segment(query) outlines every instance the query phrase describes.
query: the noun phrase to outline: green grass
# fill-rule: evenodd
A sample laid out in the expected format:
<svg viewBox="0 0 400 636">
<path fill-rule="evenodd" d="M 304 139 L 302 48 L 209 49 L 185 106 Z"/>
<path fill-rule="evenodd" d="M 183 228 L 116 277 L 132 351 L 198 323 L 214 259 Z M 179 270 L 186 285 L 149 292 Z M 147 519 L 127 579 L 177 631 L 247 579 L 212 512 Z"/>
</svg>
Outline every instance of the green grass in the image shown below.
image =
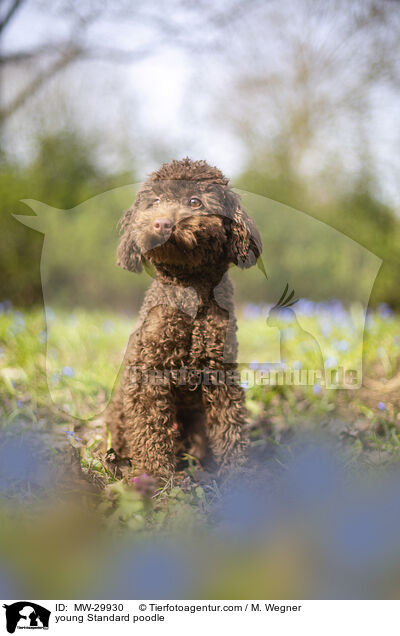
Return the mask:
<svg viewBox="0 0 400 636">
<path fill-rule="evenodd" d="M 201 478 L 195 459 L 189 458 L 186 472 L 154 494 L 151 481 L 134 481 L 126 468 L 116 472 L 99 451 L 99 428 L 88 421 L 83 424 L 75 416 L 84 420 L 102 412 L 110 396 L 128 337 L 134 323 L 133 319 L 108 312 L 90 312 L 82 311 L 49 313 L 47 344 L 43 311 L 37 310 L 21 313 L 6 308 L 0 315 L 0 396 L 1 425 L 5 435 L 23 422 L 25 429 L 56 431 L 53 453 L 57 456 L 69 444 L 78 449 L 83 472 L 97 488 L 88 499 L 99 510 L 110 527 L 116 529 L 122 526 L 136 531 L 189 527 L 207 519 L 213 503 L 220 496 L 218 484 L 212 479 Z M 255 386 L 247 390 L 247 403 L 250 415 L 251 452 L 254 462 L 275 461 L 272 449 L 290 446 L 297 433 L 325 432 L 340 442 L 350 459 L 355 457 L 367 466 L 380 467 L 397 461 L 400 449 L 400 405 L 398 376 L 400 368 L 400 317 L 375 313 L 370 318 L 363 342 L 363 370 L 365 386 L 358 390 L 328 390 L 319 387 Z M 257 315 L 252 318 L 244 314 L 239 321 L 240 360 L 254 363 L 265 343 L 265 316 Z M 330 342 L 349 341 L 347 364 L 358 364 L 358 343 L 352 348 L 348 324 L 332 319 Z M 304 329 L 315 330 L 314 318 L 305 316 L 299 318 Z M 361 319 L 353 307 L 353 322 Z M 276 344 L 276 337 L 270 331 L 271 342 Z M 75 428 L 75 436 L 67 434 Z"/>
</svg>

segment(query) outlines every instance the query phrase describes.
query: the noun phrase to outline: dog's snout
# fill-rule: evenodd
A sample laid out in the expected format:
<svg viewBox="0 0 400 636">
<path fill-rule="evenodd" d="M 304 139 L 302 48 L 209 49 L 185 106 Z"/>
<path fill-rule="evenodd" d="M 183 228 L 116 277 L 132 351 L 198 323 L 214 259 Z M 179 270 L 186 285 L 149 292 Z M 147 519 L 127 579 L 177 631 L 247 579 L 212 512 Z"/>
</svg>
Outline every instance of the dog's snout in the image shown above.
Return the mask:
<svg viewBox="0 0 400 636">
<path fill-rule="evenodd" d="M 171 221 L 167 218 L 158 218 L 154 220 L 153 226 L 155 231 L 159 234 L 163 234 L 170 233 L 172 229 L 172 225 Z"/>
</svg>

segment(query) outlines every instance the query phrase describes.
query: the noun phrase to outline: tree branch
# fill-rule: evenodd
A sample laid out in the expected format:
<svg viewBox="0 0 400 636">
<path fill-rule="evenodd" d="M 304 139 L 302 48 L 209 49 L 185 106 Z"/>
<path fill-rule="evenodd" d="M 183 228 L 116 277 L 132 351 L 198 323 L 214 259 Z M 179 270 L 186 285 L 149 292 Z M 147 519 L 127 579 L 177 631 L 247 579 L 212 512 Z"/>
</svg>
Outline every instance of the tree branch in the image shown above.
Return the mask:
<svg viewBox="0 0 400 636">
<path fill-rule="evenodd" d="M 15 13 L 25 1 L 26 0 L 14 0 L 11 4 L 5 16 L 0 21 L 0 35 L 2 32 L 6 27 L 14 15 Z"/>
<path fill-rule="evenodd" d="M 27 99 L 37 92 L 42 86 L 42 85 L 79 58 L 82 52 L 79 48 L 72 48 L 60 58 L 56 60 L 47 68 L 36 75 L 10 103 L 0 110 L 0 123 L 2 123 L 25 103 Z"/>
</svg>

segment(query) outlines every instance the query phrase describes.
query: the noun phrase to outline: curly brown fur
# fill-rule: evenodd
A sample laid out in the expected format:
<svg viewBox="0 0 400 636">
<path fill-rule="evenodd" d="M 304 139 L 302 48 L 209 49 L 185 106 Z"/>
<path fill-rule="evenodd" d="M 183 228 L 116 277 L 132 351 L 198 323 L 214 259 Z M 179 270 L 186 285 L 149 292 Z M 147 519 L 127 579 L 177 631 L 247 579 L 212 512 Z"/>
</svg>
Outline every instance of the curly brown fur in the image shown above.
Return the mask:
<svg viewBox="0 0 400 636">
<path fill-rule="evenodd" d="M 123 216 L 120 223 L 122 234 L 117 254 L 117 264 L 131 271 L 140 272 L 144 264 L 153 267 L 154 279 L 145 297 L 140 314 L 139 326 L 131 336 L 124 361 L 122 379 L 106 415 L 106 423 L 112 435 L 113 446 L 118 452 L 131 458 L 136 473 L 144 472 L 165 479 L 173 475 L 177 465 L 177 455 L 183 449 L 203 460 L 208 448 L 223 472 L 244 464 L 247 443 L 243 389 L 234 381 L 230 381 L 236 369 L 237 346 L 232 284 L 227 271 L 231 263 L 247 268 L 254 264 L 261 252 L 261 239 L 254 223 L 241 208 L 239 198 L 228 186 L 228 181 L 220 171 L 204 162 L 185 159 L 165 164 L 151 174 L 139 191 L 134 204 Z M 203 371 L 223 372 L 216 381 L 205 381 L 192 370 Z"/>
</svg>

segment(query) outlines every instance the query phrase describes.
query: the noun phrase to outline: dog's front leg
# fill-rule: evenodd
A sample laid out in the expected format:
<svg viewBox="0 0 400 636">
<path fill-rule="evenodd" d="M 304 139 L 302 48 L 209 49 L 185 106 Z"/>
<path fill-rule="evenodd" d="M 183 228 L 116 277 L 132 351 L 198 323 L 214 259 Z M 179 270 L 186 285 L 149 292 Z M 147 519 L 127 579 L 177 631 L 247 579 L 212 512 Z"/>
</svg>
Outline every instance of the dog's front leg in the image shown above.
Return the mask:
<svg viewBox="0 0 400 636">
<path fill-rule="evenodd" d="M 203 401 L 207 419 L 207 433 L 211 450 L 220 467 L 220 474 L 235 472 L 243 466 L 246 460 L 246 450 L 248 446 L 248 436 L 246 428 L 246 411 L 244 403 L 244 391 L 238 384 L 217 383 L 212 383 L 203 386 Z"/>
<path fill-rule="evenodd" d="M 126 387 L 124 398 L 124 409 L 126 420 L 126 431 L 125 435 L 128 454 L 131 458 L 135 475 L 145 473 L 164 480 L 168 479 L 173 475 L 175 468 L 175 462 L 173 420 L 174 406 L 169 386 L 156 385 L 153 381 L 155 375 L 150 371 L 142 372 L 142 377 Z"/>
<path fill-rule="evenodd" d="M 123 405 L 127 453 L 131 458 L 136 473 L 143 472 L 165 479 L 170 478 L 174 473 L 176 462 L 174 443 L 174 424 L 176 420 L 176 408 L 171 377 L 171 372 L 180 368 L 190 341 L 190 328 L 188 324 L 190 318 L 168 306 L 156 306 L 151 309 L 136 335 L 132 344 L 132 353 L 128 357 L 128 372 L 124 388 Z"/>
</svg>

